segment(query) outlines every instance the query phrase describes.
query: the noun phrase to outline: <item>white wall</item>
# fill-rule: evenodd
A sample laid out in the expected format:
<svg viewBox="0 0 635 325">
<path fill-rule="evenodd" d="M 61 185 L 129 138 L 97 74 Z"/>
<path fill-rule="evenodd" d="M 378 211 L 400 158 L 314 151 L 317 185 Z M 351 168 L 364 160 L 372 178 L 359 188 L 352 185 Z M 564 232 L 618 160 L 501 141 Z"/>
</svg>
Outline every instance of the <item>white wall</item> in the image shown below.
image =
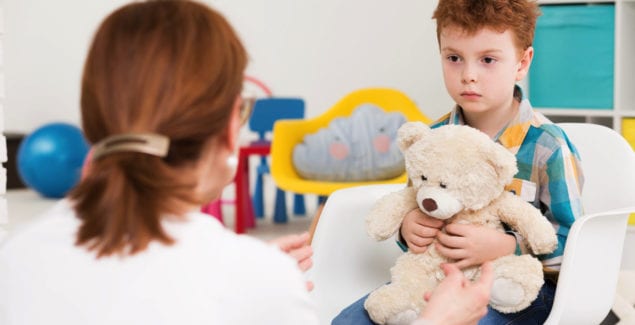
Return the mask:
<svg viewBox="0 0 635 325">
<path fill-rule="evenodd" d="M 0 134 L 4 129 L 4 107 L 3 109 L 4 101 L 4 66 L 3 62 L 4 20 L 3 2 L 0 0 Z M 0 166 L 0 242 L 4 238 L 7 231 L 5 229 L 8 222 L 7 202 L 5 197 L 6 191 L 7 172 L 3 166 Z M 0 138 L 0 163 L 4 164 L 7 160 L 7 153 L 6 138 L 2 135 Z"/>
<path fill-rule="evenodd" d="M 307 116 L 319 115 L 347 93 L 358 88 L 374 86 L 392 87 L 403 91 L 417 102 L 422 111 L 435 119 L 450 108 L 451 100 L 446 94 L 441 75 L 434 23 L 430 18 L 437 1 L 405 0 L 394 2 L 379 0 L 207 0 L 206 2 L 222 11 L 234 25 L 245 42 L 251 57 L 247 73 L 262 80 L 272 88 L 275 94 L 301 96 L 307 101 Z M 29 132 L 44 123 L 54 121 L 79 122 L 78 104 L 80 78 L 84 57 L 93 32 L 103 17 L 115 8 L 128 1 L 116 0 L 4 0 L 5 24 L 4 46 L 6 85 L 5 116 L 7 131 Z"/>
</svg>

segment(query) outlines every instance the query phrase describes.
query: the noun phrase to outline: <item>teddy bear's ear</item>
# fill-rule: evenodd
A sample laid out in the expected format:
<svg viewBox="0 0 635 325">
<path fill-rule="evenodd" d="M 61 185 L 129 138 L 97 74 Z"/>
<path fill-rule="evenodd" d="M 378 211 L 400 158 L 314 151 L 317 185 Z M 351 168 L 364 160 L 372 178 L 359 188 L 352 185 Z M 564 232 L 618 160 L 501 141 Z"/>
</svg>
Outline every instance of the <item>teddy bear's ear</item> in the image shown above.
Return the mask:
<svg viewBox="0 0 635 325">
<path fill-rule="evenodd" d="M 397 138 L 399 147 L 402 152 L 408 148 L 415 142 L 422 138 L 430 129 L 427 125 L 421 122 L 417 121 L 418 122 L 408 122 L 402 125 L 399 129 Z"/>
<path fill-rule="evenodd" d="M 501 145 L 497 143 L 491 143 L 493 144 L 492 148 L 487 156 L 488 161 L 494 168 L 498 176 L 498 179 L 505 185 L 511 182 L 514 176 L 518 171 L 516 160 L 515 156 L 509 151 Z"/>
</svg>

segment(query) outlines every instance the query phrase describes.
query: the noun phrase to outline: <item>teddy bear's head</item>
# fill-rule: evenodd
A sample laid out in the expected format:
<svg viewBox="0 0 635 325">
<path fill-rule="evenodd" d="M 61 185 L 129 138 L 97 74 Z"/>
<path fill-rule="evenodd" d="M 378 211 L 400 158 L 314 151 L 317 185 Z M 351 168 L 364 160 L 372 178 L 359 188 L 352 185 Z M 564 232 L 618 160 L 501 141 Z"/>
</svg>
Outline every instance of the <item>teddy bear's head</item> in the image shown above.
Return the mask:
<svg viewBox="0 0 635 325">
<path fill-rule="evenodd" d="M 510 183 L 517 171 L 515 156 L 501 145 L 494 142 L 487 135 L 476 129 L 460 125 L 447 125 L 432 129 L 420 122 L 408 122 L 398 130 L 398 144 L 404 156 L 406 168 L 410 182 L 416 191 L 416 198 L 419 208 L 428 215 L 440 219 L 448 219 L 461 210 L 477 210 L 486 206 L 493 200 L 501 195 L 505 185 Z"/>
</svg>

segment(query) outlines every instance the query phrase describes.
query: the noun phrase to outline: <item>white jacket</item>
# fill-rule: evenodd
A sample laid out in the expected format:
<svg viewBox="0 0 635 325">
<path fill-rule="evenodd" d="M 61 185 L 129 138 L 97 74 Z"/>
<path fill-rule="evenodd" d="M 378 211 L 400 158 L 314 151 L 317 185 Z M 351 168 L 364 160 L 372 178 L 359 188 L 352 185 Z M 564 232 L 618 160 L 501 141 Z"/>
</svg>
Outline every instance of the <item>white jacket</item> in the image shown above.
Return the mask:
<svg viewBox="0 0 635 325">
<path fill-rule="evenodd" d="M 67 325 L 110 324 L 317 324 L 317 318 L 302 275 L 294 261 L 276 248 L 250 237 L 237 235 L 226 229 L 214 218 L 198 213 L 187 214 L 187 221 L 163 221 L 164 228 L 177 242 L 169 247 L 154 241 L 145 251 L 133 256 L 97 258 L 95 253 L 74 245 L 76 233 L 80 224 L 67 200 L 62 200 L 42 216 L 8 238 L 0 247 L 0 325 L 23 324 L 63 324 Z"/>
</svg>

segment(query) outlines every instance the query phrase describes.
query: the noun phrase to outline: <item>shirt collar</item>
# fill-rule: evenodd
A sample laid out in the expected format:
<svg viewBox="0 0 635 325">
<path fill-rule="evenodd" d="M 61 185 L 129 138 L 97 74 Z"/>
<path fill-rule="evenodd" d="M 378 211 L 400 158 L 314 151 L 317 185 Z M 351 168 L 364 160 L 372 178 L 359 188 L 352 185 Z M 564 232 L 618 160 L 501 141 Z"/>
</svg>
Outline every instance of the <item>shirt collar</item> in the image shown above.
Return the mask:
<svg viewBox="0 0 635 325">
<path fill-rule="evenodd" d="M 524 97 L 522 90 L 517 84 L 514 90 L 514 95 L 515 99 L 520 101 L 518 112 L 502 130 L 494 137 L 494 141 L 498 142 L 510 150 L 515 154 L 522 143 L 531 125 L 538 126 L 544 122 L 544 118 L 540 118 L 541 114 L 534 112 L 534 111 L 528 99 Z M 464 125 L 465 123 L 461 106 L 456 105 L 450 113 L 448 120 L 448 124 Z"/>
</svg>

